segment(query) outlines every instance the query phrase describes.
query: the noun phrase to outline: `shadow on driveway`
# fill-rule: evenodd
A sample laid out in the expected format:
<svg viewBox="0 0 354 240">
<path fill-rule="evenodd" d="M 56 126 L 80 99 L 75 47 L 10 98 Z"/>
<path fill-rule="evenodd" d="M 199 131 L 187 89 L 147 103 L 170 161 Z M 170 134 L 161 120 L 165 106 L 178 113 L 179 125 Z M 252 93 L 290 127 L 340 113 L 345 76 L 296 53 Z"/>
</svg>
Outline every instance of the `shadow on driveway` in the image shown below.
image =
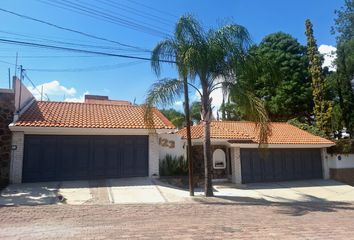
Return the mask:
<svg viewBox="0 0 354 240">
<path fill-rule="evenodd" d="M 1 191 L 0 198 L 0 206 L 28 205 L 39 205 L 54 204 L 58 202 L 58 193 L 59 183 L 55 182 L 46 182 L 42 183 L 20 184 L 8 185 L 8 187 Z"/>
<path fill-rule="evenodd" d="M 294 216 L 300 216 L 315 212 L 336 212 L 340 210 L 350 210 L 354 211 L 354 204 L 349 202 L 339 202 L 327 201 L 324 199 L 318 198 L 313 196 L 307 195 L 307 201 L 301 202 L 280 202 L 271 202 L 264 199 L 258 199 L 249 197 L 231 196 L 218 196 L 210 198 L 200 197 L 202 198 L 195 198 L 194 201 L 201 204 L 210 205 L 235 205 L 254 206 L 277 207 L 276 213 L 284 214 Z"/>
</svg>

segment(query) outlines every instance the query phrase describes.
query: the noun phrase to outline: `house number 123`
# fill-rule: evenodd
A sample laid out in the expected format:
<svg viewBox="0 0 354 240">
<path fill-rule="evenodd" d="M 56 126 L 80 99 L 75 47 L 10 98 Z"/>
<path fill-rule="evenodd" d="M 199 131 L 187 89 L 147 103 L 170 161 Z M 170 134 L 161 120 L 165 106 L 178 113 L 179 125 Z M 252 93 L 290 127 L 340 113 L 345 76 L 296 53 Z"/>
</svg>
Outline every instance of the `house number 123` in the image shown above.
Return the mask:
<svg viewBox="0 0 354 240">
<path fill-rule="evenodd" d="M 163 146 L 161 147 L 175 148 L 175 141 L 170 140 L 163 138 L 159 138 L 159 145 Z"/>
</svg>

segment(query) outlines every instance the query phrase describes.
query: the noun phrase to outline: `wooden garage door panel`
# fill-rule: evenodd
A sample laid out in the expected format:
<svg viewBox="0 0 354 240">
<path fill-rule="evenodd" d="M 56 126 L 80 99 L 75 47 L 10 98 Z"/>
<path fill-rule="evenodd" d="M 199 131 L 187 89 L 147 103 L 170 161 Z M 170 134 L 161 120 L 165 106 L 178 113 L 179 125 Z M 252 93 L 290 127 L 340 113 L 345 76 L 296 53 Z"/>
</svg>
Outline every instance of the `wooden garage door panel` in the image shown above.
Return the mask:
<svg viewBox="0 0 354 240">
<path fill-rule="evenodd" d="M 46 147 L 42 148 L 42 152 L 43 156 L 39 158 L 41 162 L 41 173 L 44 179 L 49 179 L 55 176 L 56 174 L 56 157 L 57 159 L 56 153 L 57 143 L 56 139 L 50 138 L 51 137 L 47 137 L 41 140 L 45 142 L 45 146 Z M 44 159 L 48 159 L 48 161 L 44 161 Z"/>
<path fill-rule="evenodd" d="M 26 179 L 31 179 L 36 175 L 40 175 L 41 173 L 41 148 L 36 147 L 41 145 L 41 142 L 39 138 L 33 138 L 26 140 L 26 150 L 24 156 L 25 159 L 33 159 L 31 162 L 27 161 L 23 161 L 23 168 L 28 170 L 27 171 L 23 171 L 23 178 Z"/>
<path fill-rule="evenodd" d="M 141 176 L 148 176 L 148 136 L 51 136 L 25 135 L 25 149 L 23 169 L 23 182 L 44 181 L 71 180 L 120 177 Z"/>
<path fill-rule="evenodd" d="M 296 180 L 307 179 L 322 178 L 322 163 L 319 149 L 268 149 L 266 154 L 263 154 L 256 149 L 241 149 L 241 158 L 242 180 L 243 183 L 270 181 L 277 181 Z M 258 169 L 260 165 L 262 169 Z"/>
</svg>

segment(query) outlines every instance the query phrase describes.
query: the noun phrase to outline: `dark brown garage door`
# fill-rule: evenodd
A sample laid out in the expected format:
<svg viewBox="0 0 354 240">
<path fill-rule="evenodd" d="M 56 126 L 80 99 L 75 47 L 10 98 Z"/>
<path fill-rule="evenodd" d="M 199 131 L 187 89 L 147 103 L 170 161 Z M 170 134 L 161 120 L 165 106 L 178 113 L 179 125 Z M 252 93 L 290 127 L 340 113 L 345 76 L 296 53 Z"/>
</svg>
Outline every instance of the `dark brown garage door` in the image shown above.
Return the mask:
<svg viewBox="0 0 354 240">
<path fill-rule="evenodd" d="M 23 169 L 23 182 L 50 181 L 74 180 L 108 178 L 131 177 L 148 176 L 148 136 L 55 136 L 33 135 L 25 135 L 25 143 Z"/>
<path fill-rule="evenodd" d="M 241 159 L 242 183 L 261 182 L 281 181 L 311 179 L 322 178 L 322 165 L 320 151 L 319 149 L 269 149 L 264 153 L 259 152 L 257 149 L 241 149 Z"/>
</svg>

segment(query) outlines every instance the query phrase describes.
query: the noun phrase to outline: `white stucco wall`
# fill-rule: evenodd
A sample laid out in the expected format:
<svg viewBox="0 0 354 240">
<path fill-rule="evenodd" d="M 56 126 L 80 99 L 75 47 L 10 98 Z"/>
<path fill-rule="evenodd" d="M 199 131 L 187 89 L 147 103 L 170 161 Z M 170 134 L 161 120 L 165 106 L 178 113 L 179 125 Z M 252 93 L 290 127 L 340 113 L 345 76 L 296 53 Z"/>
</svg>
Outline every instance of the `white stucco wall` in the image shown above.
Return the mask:
<svg viewBox="0 0 354 240">
<path fill-rule="evenodd" d="M 15 105 L 16 111 L 20 111 L 23 108 L 30 102 L 34 99 L 34 96 L 32 94 L 26 87 L 18 78 L 14 78 L 13 81 L 13 86 L 15 93 Z"/>
<path fill-rule="evenodd" d="M 232 147 L 234 148 L 231 148 L 231 159 L 232 177 L 232 182 L 234 183 L 241 184 L 242 182 L 241 162 L 240 153 L 240 148 L 236 147 Z"/>
<path fill-rule="evenodd" d="M 22 132 L 13 132 L 12 135 L 12 145 L 17 147 L 17 149 L 11 151 L 10 175 L 10 183 L 21 183 L 22 181 L 22 168 L 23 164 L 24 144 L 24 133 Z"/>
<path fill-rule="evenodd" d="M 348 155 L 342 154 L 336 154 L 330 155 L 332 154 L 327 154 L 327 156 L 329 168 L 339 169 L 348 168 L 354 168 L 354 154 L 346 154 Z M 339 161 L 339 156 L 342 159 L 340 160 Z"/>
<path fill-rule="evenodd" d="M 182 140 L 180 136 L 176 134 L 160 134 L 158 135 L 159 153 L 159 159 L 162 159 L 168 154 L 174 157 L 178 157 L 182 155 L 186 158 L 186 141 Z"/>
<path fill-rule="evenodd" d="M 159 176 L 159 149 L 158 138 L 158 134 L 154 133 L 150 133 L 149 136 L 149 175 L 150 177 L 155 175 L 158 176 Z"/>
</svg>

